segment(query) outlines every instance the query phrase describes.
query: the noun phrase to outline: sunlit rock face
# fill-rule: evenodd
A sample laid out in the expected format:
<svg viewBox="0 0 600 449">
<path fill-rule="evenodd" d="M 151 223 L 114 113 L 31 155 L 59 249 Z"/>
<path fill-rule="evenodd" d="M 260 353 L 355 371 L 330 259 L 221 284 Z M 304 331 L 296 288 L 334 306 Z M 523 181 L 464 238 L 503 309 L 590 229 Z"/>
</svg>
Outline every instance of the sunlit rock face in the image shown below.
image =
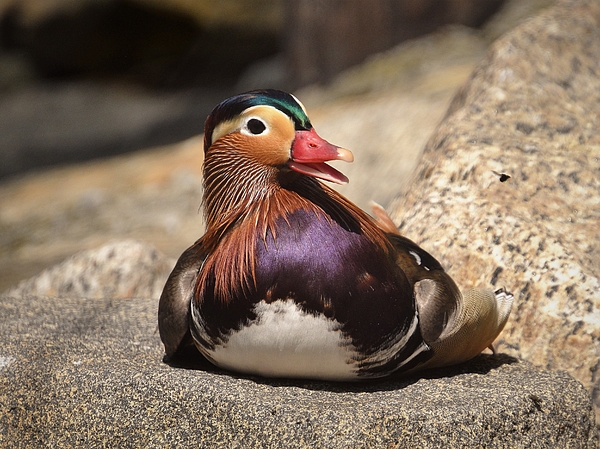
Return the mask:
<svg viewBox="0 0 600 449">
<path fill-rule="evenodd" d="M 564 369 L 584 383 L 600 407 L 600 243 L 598 236 L 600 225 L 600 116 L 600 4 L 592 1 L 563 1 L 553 8 L 520 26 L 496 42 L 455 99 L 445 119 L 429 142 L 412 181 L 392 208 L 401 231 L 438 257 L 461 286 L 505 287 L 515 294 L 512 316 L 499 340 L 498 349 L 550 369 Z"/>
</svg>

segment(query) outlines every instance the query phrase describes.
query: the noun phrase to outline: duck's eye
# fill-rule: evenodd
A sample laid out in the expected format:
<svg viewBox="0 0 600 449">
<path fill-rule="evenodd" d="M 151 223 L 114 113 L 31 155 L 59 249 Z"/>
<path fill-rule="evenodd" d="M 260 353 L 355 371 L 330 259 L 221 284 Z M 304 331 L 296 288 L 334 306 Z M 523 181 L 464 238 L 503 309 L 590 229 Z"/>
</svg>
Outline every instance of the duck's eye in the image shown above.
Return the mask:
<svg viewBox="0 0 600 449">
<path fill-rule="evenodd" d="M 247 123 L 246 126 L 249 132 L 254 135 L 259 135 L 263 133 L 266 129 L 266 126 L 264 122 L 260 120 L 255 118 L 251 118 Z"/>
</svg>

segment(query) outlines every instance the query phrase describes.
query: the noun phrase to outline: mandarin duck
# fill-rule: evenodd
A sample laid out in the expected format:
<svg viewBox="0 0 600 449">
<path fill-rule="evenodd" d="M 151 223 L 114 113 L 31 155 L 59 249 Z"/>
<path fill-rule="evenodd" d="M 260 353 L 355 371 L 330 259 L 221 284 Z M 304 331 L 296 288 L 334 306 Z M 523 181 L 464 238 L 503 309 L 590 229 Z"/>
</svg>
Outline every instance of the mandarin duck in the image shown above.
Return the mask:
<svg viewBox="0 0 600 449">
<path fill-rule="evenodd" d="M 353 162 L 352 152 L 324 141 L 315 131 L 302 104 L 291 94 L 274 90 L 260 90 L 234 96 L 217 105 L 205 122 L 203 205 L 207 231 L 179 259 L 167 281 L 159 302 L 158 321 L 167 360 L 177 357 L 188 345 L 195 345 L 202 355 L 216 366 L 232 371 L 261 376 L 346 381 L 377 378 L 467 361 L 491 345 L 507 321 L 513 298 L 508 292 L 472 289 L 463 294 L 435 258 L 401 234 L 381 206 L 374 206 L 375 219 L 319 180 L 343 184 L 348 178 L 325 162 L 337 160 Z"/>
</svg>

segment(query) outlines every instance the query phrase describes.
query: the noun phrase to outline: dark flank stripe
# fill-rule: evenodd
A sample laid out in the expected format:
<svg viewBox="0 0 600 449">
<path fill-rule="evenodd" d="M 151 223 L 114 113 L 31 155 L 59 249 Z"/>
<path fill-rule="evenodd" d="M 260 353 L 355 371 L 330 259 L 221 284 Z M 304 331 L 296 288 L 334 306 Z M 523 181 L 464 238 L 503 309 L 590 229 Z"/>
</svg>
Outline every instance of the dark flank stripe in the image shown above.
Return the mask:
<svg viewBox="0 0 600 449">
<path fill-rule="evenodd" d="M 194 340 L 207 350 L 214 350 L 215 346 L 225 343 L 232 332 L 237 331 L 257 319 L 253 309 L 256 302 L 255 297 L 256 292 L 250 297 L 240 290 L 236 296 L 227 301 L 214 296 L 214 275 L 211 275 L 200 295 L 202 299 L 200 306 L 192 305 L 198 309 L 192 311 L 193 324 L 191 330 Z"/>
<path fill-rule="evenodd" d="M 411 336 L 409 341 L 399 351 L 394 353 L 390 358 L 377 360 L 377 363 L 359 363 L 359 376 L 364 378 L 385 376 L 392 374 L 401 374 L 425 362 L 431 358 L 433 354 L 429 346 L 423 341 L 418 331 Z"/>
</svg>

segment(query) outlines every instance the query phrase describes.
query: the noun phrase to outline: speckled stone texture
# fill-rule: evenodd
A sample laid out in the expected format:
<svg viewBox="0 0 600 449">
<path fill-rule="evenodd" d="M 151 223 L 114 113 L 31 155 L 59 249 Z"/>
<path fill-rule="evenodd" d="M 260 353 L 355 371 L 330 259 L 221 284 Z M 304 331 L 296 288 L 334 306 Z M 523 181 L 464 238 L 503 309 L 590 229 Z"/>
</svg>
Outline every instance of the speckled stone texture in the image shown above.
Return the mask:
<svg viewBox="0 0 600 449">
<path fill-rule="evenodd" d="M 438 257 L 461 287 L 505 287 L 516 295 L 512 314 L 497 346 L 500 351 L 529 361 L 544 368 L 566 370 L 586 386 L 600 408 L 600 24 L 600 1 L 562 1 L 543 14 L 523 24 L 497 41 L 453 102 L 448 114 L 428 144 L 408 191 L 391 207 L 402 232 Z"/>
<path fill-rule="evenodd" d="M 136 297 L 159 298 L 168 276 L 175 264 L 175 260 L 168 257 L 149 244 L 134 240 L 123 240 L 110 242 L 98 248 L 79 252 L 61 263 L 47 269 L 35 276 L 16 285 L 5 292 L 6 296 L 38 296 L 100 298 L 127 298 Z"/>
<path fill-rule="evenodd" d="M 1 297 L 0 356 L 0 447 L 20 448 L 125 447 L 280 448 L 433 448 L 493 447 L 594 448 L 598 443 L 590 397 L 582 385 L 564 372 L 546 372 L 507 356 L 480 356 L 470 363 L 440 372 L 430 378 L 357 385 L 265 380 L 231 375 L 200 365 L 188 370 L 162 363 L 163 350 L 156 328 L 157 300 L 139 299 L 15 298 Z"/>
</svg>

